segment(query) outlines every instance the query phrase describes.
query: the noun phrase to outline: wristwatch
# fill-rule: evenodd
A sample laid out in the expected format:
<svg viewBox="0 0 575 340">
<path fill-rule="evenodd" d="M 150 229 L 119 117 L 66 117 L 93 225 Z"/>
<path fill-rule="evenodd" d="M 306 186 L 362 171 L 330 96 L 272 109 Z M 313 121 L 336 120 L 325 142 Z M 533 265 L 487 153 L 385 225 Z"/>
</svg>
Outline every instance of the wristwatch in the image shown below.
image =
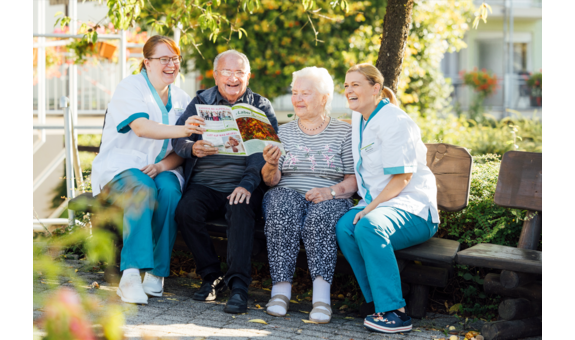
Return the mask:
<svg viewBox="0 0 575 340">
<path fill-rule="evenodd" d="M 329 189 L 331 190 L 332 199 L 335 199 L 336 197 L 336 193 L 334 189 L 330 187 Z"/>
</svg>

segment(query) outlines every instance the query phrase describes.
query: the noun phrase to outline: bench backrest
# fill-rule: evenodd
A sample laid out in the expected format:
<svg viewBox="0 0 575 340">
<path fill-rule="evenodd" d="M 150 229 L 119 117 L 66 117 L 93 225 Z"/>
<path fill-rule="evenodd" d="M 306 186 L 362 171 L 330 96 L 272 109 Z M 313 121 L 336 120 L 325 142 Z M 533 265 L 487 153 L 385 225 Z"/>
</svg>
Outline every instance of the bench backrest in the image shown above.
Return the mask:
<svg viewBox="0 0 575 340">
<path fill-rule="evenodd" d="M 437 198 L 438 208 L 444 211 L 453 212 L 462 210 L 468 205 L 471 179 L 471 173 L 473 160 L 471 155 L 465 148 L 453 145 L 441 143 L 427 143 L 427 165 L 434 174 L 436 178 L 437 186 Z"/>
<path fill-rule="evenodd" d="M 541 211 L 542 209 L 542 153 L 538 153 L 517 151 L 510 151 L 505 153 L 502 159 L 494 200 L 496 204 L 503 207 Z"/>
</svg>

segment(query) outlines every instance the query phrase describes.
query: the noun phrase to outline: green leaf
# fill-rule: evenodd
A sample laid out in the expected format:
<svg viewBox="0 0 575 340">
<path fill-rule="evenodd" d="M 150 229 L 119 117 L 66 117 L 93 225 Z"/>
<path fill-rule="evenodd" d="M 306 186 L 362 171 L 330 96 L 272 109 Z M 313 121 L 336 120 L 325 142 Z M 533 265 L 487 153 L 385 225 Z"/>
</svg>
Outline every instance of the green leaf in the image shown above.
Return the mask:
<svg viewBox="0 0 575 340">
<path fill-rule="evenodd" d="M 56 17 L 60 15 L 63 15 L 63 12 L 59 11 L 55 13 L 54 17 Z"/>
<path fill-rule="evenodd" d="M 464 274 L 463 278 L 466 280 L 470 280 L 474 277 L 469 273 L 465 273 L 467 274 Z"/>
</svg>

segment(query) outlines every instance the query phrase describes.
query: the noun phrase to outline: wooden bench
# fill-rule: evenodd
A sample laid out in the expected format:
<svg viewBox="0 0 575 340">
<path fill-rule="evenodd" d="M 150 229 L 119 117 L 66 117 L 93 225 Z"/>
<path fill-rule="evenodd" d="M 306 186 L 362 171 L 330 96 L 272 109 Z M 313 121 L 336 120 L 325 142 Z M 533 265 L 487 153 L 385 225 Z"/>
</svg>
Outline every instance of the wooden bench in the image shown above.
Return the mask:
<svg viewBox="0 0 575 340">
<path fill-rule="evenodd" d="M 396 255 L 401 274 L 403 294 L 407 301 L 409 314 L 414 317 L 421 318 L 425 316 L 428 303 L 429 287 L 445 287 L 451 273 L 456 255 L 460 248 L 459 242 L 452 240 L 442 239 L 434 237 L 426 242 L 409 248 L 397 251 Z M 471 179 L 472 157 L 465 148 L 447 144 L 427 144 L 427 164 L 436 177 L 438 192 L 438 209 L 445 211 L 453 212 L 463 210 L 468 204 Z M 218 216 L 210 216 L 206 224 L 219 257 L 226 258 L 227 244 L 225 240 L 227 225 L 222 214 Z M 267 263 L 267 252 L 263 218 L 256 221 L 255 234 L 252 255 L 253 260 Z M 97 213 L 95 206 L 105 206 L 105 202 L 100 202 L 92 197 L 92 193 L 85 193 L 70 201 L 69 209 L 79 211 Z M 340 273 L 353 274 L 351 267 L 342 254 L 338 254 L 336 272 Z M 117 267 L 108 267 L 104 274 L 107 281 L 117 281 L 119 273 Z M 174 249 L 188 251 L 183 239 L 178 233 Z M 306 267 L 307 263 L 303 246 L 297 261 L 297 267 Z M 119 237 L 117 247 L 121 248 L 121 237 Z M 111 230 L 115 229 L 113 225 L 108 224 L 107 228 Z"/>
<path fill-rule="evenodd" d="M 513 339 L 541 335 L 541 296 L 542 252 L 537 250 L 541 239 L 542 225 L 542 153 L 510 151 L 503 156 L 494 200 L 499 206 L 528 210 L 528 217 L 524 222 L 517 248 L 491 244 L 480 244 L 459 252 L 456 260 L 458 264 L 498 269 L 502 270 L 501 274 L 488 274 L 484 281 L 484 291 L 489 294 L 497 294 L 509 297 L 499 305 L 499 316 L 504 320 L 485 324 L 481 332 L 487 340 L 498 339 Z"/>
</svg>

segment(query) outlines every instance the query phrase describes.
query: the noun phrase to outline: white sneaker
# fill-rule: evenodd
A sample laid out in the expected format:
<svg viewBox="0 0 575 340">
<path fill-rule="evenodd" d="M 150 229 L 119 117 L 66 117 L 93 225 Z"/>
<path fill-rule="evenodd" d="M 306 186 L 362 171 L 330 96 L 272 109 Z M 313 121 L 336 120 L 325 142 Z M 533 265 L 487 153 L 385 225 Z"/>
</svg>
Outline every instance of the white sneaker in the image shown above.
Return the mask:
<svg viewBox="0 0 575 340">
<path fill-rule="evenodd" d="M 117 291 L 117 295 L 121 297 L 122 301 L 129 303 L 142 304 L 148 304 L 148 298 L 143 288 L 140 275 L 135 273 L 130 274 L 123 274 L 118 287 Z"/>
<path fill-rule="evenodd" d="M 163 293 L 163 289 L 164 277 L 159 277 L 152 274 L 146 271 L 143 283 L 143 288 L 145 293 L 149 296 L 161 297 Z"/>
</svg>

